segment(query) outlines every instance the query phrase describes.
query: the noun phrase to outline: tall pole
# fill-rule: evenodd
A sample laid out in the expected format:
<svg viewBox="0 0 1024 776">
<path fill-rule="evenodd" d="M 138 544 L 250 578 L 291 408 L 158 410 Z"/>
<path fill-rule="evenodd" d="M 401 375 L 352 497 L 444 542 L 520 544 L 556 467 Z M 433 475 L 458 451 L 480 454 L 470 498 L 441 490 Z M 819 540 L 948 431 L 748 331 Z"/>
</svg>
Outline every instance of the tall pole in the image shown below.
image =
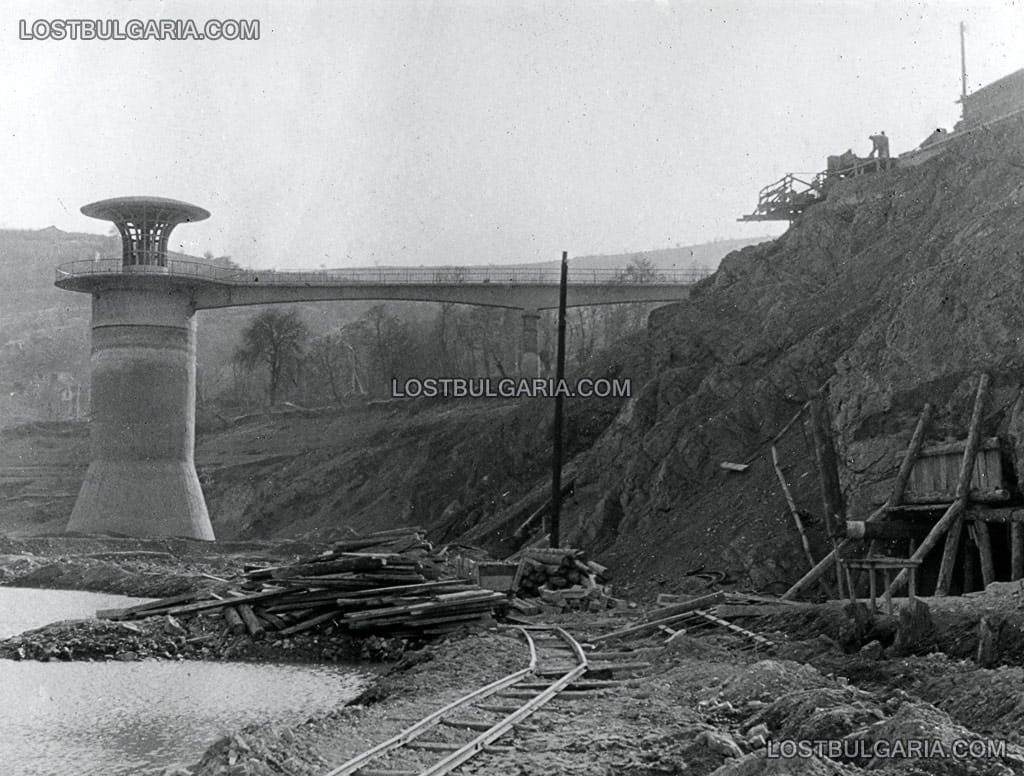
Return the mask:
<svg viewBox="0 0 1024 776">
<path fill-rule="evenodd" d="M 967 93 L 967 80 L 965 50 L 965 25 L 962 20 L 959 25 L 960 38 L 961 60 L 962 91 L 961 95 L 962 115 L 962 119 L 966 121 L 967 117 L 967 105 L 966 101 Z"/>
<path fill-rule="evenodd" d="M 567 278 L 568 265 L 567 252 L 563 251 L 562 256 L 559 297 L 557 353 L 556 364 L 555 407 L 553 430 L 552 486 L 552 505 L 550 519 L 550 547 L 560 547 L 560 517 L 563 421 L 563 406 L 564 398 L 560 388 L 564 379 L 565 367 L 565 349 Z"/>
</svg>

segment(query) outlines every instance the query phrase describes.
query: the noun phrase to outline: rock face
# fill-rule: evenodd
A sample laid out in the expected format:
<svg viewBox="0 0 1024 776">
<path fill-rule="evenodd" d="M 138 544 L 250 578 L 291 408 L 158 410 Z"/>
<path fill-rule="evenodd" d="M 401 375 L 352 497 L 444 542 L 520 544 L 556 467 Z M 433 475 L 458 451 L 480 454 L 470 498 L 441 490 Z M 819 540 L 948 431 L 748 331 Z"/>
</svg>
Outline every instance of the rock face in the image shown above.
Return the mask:
<svg viewBox="0 0 1024 776">
<path fill-rule="evenodd" d="M 982 433 L 1010 438 L 1017 456 L 1024 452 L 1024 306 L 1019 302 L 1024 292 L 1024 121 L 1013 119 L 953 144 L 945 154 L 921 165 L 840 183 L 825 202 L 810 209 L 778 240 L 729 254 L 716 274 L 697 286 L 690 301 L 656 310 L 649 322 L 650 355 L 643 371 L 654 376 L 639 390 L 588 456 L 580 479 L 599 495 L 574 516 L 579 537 L 604 537 L 607 556 L 653 582 L 667 584 L 699 565 L 728 571 L 765 589 L 792 581 L 808 567 L 770 465 L 764 466 L 765 445 L 825 381 L 849 512 L 860 516 L 885 498 L 920 409 L 927 400 L 936 406 L 928 438 L 965 437 L 975 374 L 985 369 L 993 381 Z M 780 453 L 800 508 L 822 515 L 810 443 L 798 423 L 780 445 Z M 718 469 L 720 461 L 752 462 L 747 473 L 731 473 Z M 816 557 L 825 549 L 823 528 L 810 526 Z"/>
</svg>

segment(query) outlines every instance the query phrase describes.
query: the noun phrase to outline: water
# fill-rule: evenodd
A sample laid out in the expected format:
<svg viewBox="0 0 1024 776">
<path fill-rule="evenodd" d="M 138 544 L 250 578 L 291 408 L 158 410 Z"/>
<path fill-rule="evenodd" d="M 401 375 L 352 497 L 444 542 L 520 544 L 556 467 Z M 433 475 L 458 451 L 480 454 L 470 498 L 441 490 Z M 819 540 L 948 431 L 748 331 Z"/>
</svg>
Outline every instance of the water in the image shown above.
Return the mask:
<svg viewBox="0 0 1024 776">
<path fill-rule="evenodd" d="M 117 776 L 158 773 L 169 764 L 194 762 L 216 738 L 254 721 L 291 725 L 341 705 L 358 694 L 370 677 L 351 666 L 266 665 L 170 661 L 43 663 L 0 660 L 0 771 L 5 776 Z M 0 588 L 0 637 L 60 619 L 90 616 L 95 609 L 128 605 L 142 600 L 70 591 L 52 591 Z"/>
</svg>

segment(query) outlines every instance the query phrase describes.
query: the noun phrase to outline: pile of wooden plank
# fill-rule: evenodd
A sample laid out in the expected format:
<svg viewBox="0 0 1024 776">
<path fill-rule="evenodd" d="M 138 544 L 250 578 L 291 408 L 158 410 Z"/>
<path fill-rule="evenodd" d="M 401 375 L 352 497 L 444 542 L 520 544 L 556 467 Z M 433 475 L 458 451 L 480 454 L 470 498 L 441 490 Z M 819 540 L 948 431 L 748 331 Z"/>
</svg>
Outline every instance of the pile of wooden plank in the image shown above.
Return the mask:
<svg viewBox="0 0 1024 776">
<path fill-rule="evenodd" d="M 563 610 L 575 609 L 593 611 L 599 611 L 614 605 L 615 601 L 608 594 L 604 584 L 608 579 L 606 567 L 586 559 L 583 551 L 561 548 L 533 548 L 523 551 L 512 587 L 516 597 L 512 605 L 525 614 L 533 605 L 516 604 L 524 599 L 539 598 L 543 604 Z"/>
<path fill-rule="evenodd" d="M 195 616 L 220 616 L 229 631 L 259 637 L 268 634 L 285 637 L 306 631 L 328 627 L 355 635 L 380 635 L 426 637 L 440 635 L 468 625 L 489 622 L 496 608 L 504 604 L 507 597 L 464 580 L 443 577 L 443 563 L 420 534 L 409 535 L 407 528 L 404 534 L 390 531 L 337 543 L 324 554 L 283 565 L 247 568 L 241 585 L 227 584 L 217 590 L 173 597 L 123 609 L 96 612 L 99 618 L 122 620 L 168 615 L 177 618 Z M 402 547 L 401 551 L 378 551 L 385 547 Z"/>
</svg>

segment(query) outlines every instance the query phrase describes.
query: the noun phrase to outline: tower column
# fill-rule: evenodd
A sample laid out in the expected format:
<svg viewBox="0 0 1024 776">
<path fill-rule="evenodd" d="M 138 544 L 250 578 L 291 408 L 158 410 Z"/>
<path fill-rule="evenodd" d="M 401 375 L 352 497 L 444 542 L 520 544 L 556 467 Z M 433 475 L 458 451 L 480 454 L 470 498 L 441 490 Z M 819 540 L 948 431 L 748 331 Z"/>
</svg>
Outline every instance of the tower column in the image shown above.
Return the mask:
<svg viewBox="0 0 1024 776">
<path fill-rule="evenodd" d="M 540 312 L 535 309 L 525 309 L 521 311 L 522 319 L 522 330 L 520 372 L 521 377 L 531 378 L 540 376 L 539 341 L 538 327 Z"/>
<path fill-rule="evenodd" d="M 194 464 L 196 357 L 196 325 L 190 297 L 186 289 L 127 287 L 105 289 L 93 295 L 92 354 L 91 462 L 68 525 L 68 531 L 118 533 L 134 536 L 180 536 L 212 540 L 214 535 Z"/>
</svg>

